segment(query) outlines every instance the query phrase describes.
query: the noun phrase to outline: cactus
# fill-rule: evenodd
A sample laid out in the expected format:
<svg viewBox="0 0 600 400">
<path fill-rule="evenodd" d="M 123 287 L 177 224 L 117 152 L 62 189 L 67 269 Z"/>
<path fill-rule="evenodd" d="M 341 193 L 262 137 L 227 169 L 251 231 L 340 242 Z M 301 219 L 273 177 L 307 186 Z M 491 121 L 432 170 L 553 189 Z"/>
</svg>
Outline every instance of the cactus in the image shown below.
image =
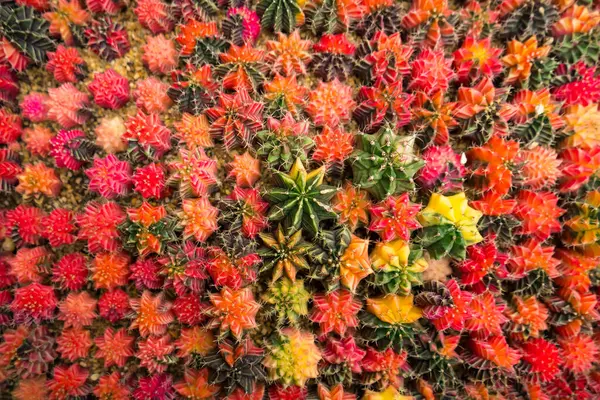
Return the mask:
<svg viewBox="0 0 600 400">
<path fill-rule="evenodd" d="M 347 80 L 351 73 L 352 60 L 356 49 L 354 45 L 348 41 L 347 37 L 343 34 L 337 35 L 324 35 L 317 44 L 313 46 L 315 53 L 312 59 L 311 66 L 314 74 L 325 81 L 330 81 L 336 78 L 341 81 Z"/>
<path fill-rule="evenodd" d="M 260 272 L 272 269 L 273 271 L 271 280 L 275 283 L 284 273 L 288 278 L 295 282 L 297 270 L 308 269 L 309 265 L 306 259 L 306 255 L 313 249 L 314 245 L 303 240 L 301 230 L 291 233 L 287 232 L 280 224 L 273 235 L 266 233 L 259 233 L 259 236 L 264 244 L 263 248 L 259 249 L 259 254 L 263 259 L 263 265 Z"/>
<path fill-rule="evenodd" d="M 380 288 L 386 293 L 396 293 L 402 295 L 408 295 L 411 291 L 412 285 L 418 285 L 422 283 L 421 273 L 428 268 L 428 262 L 422 257 L 422 252 L 411 250 L 408 244 L 403 239 L 398 239 L 387 243 L 379 242 L 371 253 L 371 258 L 372 266 L 375 272 L 372 276 L 372 284 Z"/>
<path fill-rule="evenodd" d="M 303 16 L 301 7 L 296 0 L 261 0 L 257 6 L 257 11 L 261 18 L 261 24 L 263 29 L 275 32 L 291 33 Z"/>
<path fill-rule="evenodd" d="M 85 30 L 85 36 L 87 39 L 87 44 L 93 52 L 105 60 L 110 61 L 123 56 L 129 51 L 130 45 L 127 33 L 123 26 L 113 21 L 107 17 L 99 20 L 94 20 L 89 28 Z"/>
<path fill-rule="evenodd" d="M 411 190 L 414 186 L 412 178 L 423 165 L 424 163 L 411 154 L 409 149 L 403 146 L 404 140 L 393 133 L 391 129 L 385 129 L 378 134 L 372 135 L 359 135 L 357 139 L 359 149 L 355 150 L 351 157 L 351 162 L 353 173 L 353 183 L 357 186 L 365 189 L 377 199 L 381 200 L 388 196 L 397 194 L 403 191 Z"/>
<path fill-rule="evenodd" d="M 288 175 L 277 171 L 277 176 L 280 182 L 280 186 L 270 189 L 263 197 L 272 204 L 267 217 L 272 221 L 279 221 L 283 220 L 286 227 L 295 230 L 302 227 L 312 234 L 319 232 L 319 223 L 324 220 L 335 219 L 337 216 L 328 203 L 335 193 L 336 188 L 323 184 L 325 172 L 324 166 L 308 173 L 299 158 L 294 164 Z"/>
<path fill-rule="evenodd" d="M 270 379 L 280 379 L 284 384 L 289 385 L 293 384 L 299 386 L 303 386 L 308 379 L 317 377 L 318 373 L 317 367 L 318 363 L 321 359 L 321 355 L 319 349 L 314 342 L 314 337 L 311 333 L 292 328 L 286 328 L 278 335 L 274 339 L 268 346 L 268 352 L 266 357 L 264 363 L 268 370 Z"/>
<path fill-rule="evenodd" d="M 502 36 L 507 39 L 517 38 L 521 40 L 534 36 L 541 38 L 545 37 L 559 17 L 558 11 L 555 5 L 537 0 L 528 0 L 521 2 L 514 2 L 521 5 L 511 11 L 504 20 L 502 26 Z"/>
<path fill-rule="evenodd" d="M 42 64 L 46 59 L 46 52 L 54 50 L 55 44 L 53 40 L 49 38 L 48 34 L 49 23 L 35 14 L 33 9 L 29 7 L 21 7 L 15 8 L 7 7 L 3 7 L 0 11 L 0 25 L 2 29 L 3 36 L 12 44 L 36 64 Z"/>
</svg>

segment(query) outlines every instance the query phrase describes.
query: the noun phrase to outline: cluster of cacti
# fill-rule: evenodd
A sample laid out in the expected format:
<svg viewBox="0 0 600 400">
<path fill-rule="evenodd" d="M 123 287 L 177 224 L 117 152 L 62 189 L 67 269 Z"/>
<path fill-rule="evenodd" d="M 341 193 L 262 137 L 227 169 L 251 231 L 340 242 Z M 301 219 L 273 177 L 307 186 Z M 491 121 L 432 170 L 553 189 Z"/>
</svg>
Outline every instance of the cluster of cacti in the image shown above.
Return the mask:
<svg viewBox="0 0 600 400">
<path fill-rule="evenodd" d="M 273 400 L 600 399 L 600 73 L 600 2 L 588 0 L 139 0 L 0 0 L 0 398 L 23 400 L 49 399 L 156 400 L 185 399 Z"/>
</svg>

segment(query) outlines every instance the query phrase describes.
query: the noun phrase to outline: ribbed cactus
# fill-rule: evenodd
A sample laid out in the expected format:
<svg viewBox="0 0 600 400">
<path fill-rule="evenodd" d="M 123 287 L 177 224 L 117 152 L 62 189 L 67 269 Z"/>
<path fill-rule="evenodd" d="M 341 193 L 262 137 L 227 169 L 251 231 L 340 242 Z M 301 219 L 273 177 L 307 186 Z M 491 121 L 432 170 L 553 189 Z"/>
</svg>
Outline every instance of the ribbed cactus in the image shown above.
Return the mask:
<svg viewBox="0 0 600 400">
<path fill-rule="evenodd" d="M 46 52 L 54 50 L 55 46 L 55 42 L 49 38 L 48 28 L 50 24 L 35 13 L 34 9 L 29 7 L 22 7 L 12 8 L 4 5 L 0 10 L 0 26 L 2 29 L 2 35 L 11 43 L 28 57 L 36 64 L 41 64 L 47 59 Z"/>
</svg>

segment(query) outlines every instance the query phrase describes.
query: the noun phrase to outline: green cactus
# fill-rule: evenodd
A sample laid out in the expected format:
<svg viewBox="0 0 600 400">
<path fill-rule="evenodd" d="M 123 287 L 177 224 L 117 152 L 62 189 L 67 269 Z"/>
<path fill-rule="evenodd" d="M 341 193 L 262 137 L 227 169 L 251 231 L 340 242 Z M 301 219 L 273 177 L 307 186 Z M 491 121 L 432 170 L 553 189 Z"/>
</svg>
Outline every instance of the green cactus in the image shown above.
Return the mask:
<svg viewBox="0 0 600 400">
<path fill-rule="evenodd" d="M 261 24 L 263 29 L 270 30 L 274 32 L 279 32 L 290 33 L 296 27 L 296 19 L 302 12 L 297 0 L 261 0 L 256 9 L 257 13 L 261 16 Z"/>
<path fill-rule="evenodd" d="M 32 8 L 26 7 L 13 8 L 5 6 L 0 8 L 0 32 L 6 39 L 35 63 L 40 64 L 46 60 L 46 52 L 54 49 L 56 43 L 49 36 L 48 30 L 49 22 L 37 15 Z"/>
<path fill-rule="evenodd" d="M 530 121 L 514 128 L 513 134 L 516 139 L 525 145 L 530 145 L 534 143 L 545 146 L 551 146 L 554 142 L 556 134 L 549 119 L 545 114 L 538 115 Z"/>
<path fill-rule="evenodd" d="M 504 20 L 502 28 L 502 36 L 507 39 L 512 39 L 516 38 L 522 41 L 527 39 L 532 36 L 537 36 L 539 40 L 548 35 L 552 26 L 559 19 L 559 14 L 555 5 L 550 2 L 539 0 L 526 0 L 520 7 L 510 13 L 508 17 Z"/>
<path fill-rule="evenodd" d="M 412 190 L 414 186 L 413 177 L 424 164 L 422 160 L 417 159 L 410 150 L 404 148 L 403 138 L 393 133 L 391 129 L 387 128 L 378 134 L 369 135 L 363 134 L 358 136 L 358 148 L 350 157 L 353 173 L 353 180 L 354 184 L 369 191 L 377 200 L 382 200 L 388 196 Z"/>
<path fill-rule="evenodd" d="M 272 306 L 270 310 L 267 310 L 267 314 L 271 314 L 275 315 L 278 325 L 282 325 L 288 323 L 294 325 L 298 324 L 301 318 L 308 315 L 308 302 L 310 298 L 310 293 L 305 289 L 303 280 L 297 280 L 293 281 L 285 277 L 275 282 L 274 282 L 263 296 L 264 301 Z"/>
<path fill-rule="evenodd" d="M 537 90 L 545 87 L 549 87 L 551 82 L 554 78 L 554 72 L 558 66 L 558 62 L 551 58 L 545 58 L 543 59 L 537 59 L 532 63 L 531 74 L 529 78 L 528 83 L 529 89 L 533 90 Z"/>
<path fill-rule="evenodd" d="M 594 65 L 598 62 L 600 55 L 600 30 L 595 29 L 591 31 L 583 33 L 576 33 L 569 35 L 562 36 L 553 46 L 552 54 L 562 61 L 571 64 L 582 61 L 589 65 Z"/>
<path fill-rule="evenodd" d="M 289 170 L 292 166 L 294 160 L 299 159 L 303 162 L 307 162 L 307 152 L 314 146 L 314 142 L 311 137 L 303 135 L 298 135 L 282 136 L 268 130 L 258 131 L 257 135 L 260 145 L 257 151 L 258 156 L 265 159 L 270 168 L 278 170 Z"/>
<path fill-rule="evenodd" d="M 321 281 L 323 281 L 328 290 L 333 290 L 339 286 L 340 276 L 340 266 L 342 262 L 342 257 L 345 251 L 351 243 L 352 237 L 351 231 L 345 226 L 339 226 L 332 230 L 322 230 L 317 233 L 314 241 L 315 245 L 310 252 L 311 264 L 310 278 Z"/>
<path fill-rule="evenodd" d="M 284 273 L 294 281 L 298 270 L 308 269 L 309 265 L 306 259 L 307 255 L 315 245 L 303 240 L 301 229 L 291 234 L 285 232 L 280 224 L 276 232 L 272 235 L 268 233 L 259 233 L 259 235 L 265 245 L 258 252 L 263 259 L 263 265 L 260 271 L 273 270 L 272 282 L 276 282 Z"/>
<path fill-rule="evenodd" d="M 275 173 L 279 179 L 280 186 L 271 188 L 265 193 L 264 198 L 272 204 L 267 218 L 272 221 L 283 221 L 287 228 L 296 230 L 302 227 L 312 234 L 316 234 L 319 230 L 319 223 L 324 220 L 335 219 L 337 215 L 330 206 L 329 202 L 338 189 L 322 184 L 326 172 L 324 167 L 312 171 L 308 174 L 300 159 L 297 159 L 289 174 L 279 172 Z"/>
<path fill-rule="evenodd" d="M 336 0 L 326 0 L 318 1 L 312 1 L 307 5 L 305 10 L 306 16 L 306 25 L 313 35 L 318 36 L 325 34 L 332 34 L 341 32 L 345 29 L 343 23 L 339 20 L 337 12 L 338 6 Z"/>
</svg>

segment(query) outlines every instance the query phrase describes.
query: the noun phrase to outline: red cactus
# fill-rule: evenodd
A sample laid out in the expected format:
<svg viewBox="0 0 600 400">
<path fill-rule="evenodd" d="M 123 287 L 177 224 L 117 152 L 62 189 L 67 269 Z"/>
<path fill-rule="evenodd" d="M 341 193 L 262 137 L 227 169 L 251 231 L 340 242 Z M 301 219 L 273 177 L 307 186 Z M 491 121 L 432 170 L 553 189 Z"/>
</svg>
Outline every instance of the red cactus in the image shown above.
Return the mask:
<svg viewBox="0 0 600 400">
<path fill-rule="evenodd" d="M 482 359 L 493 363 L 498 367 L 510 370 L 512 371 L 514 366 L 519 362 L 520 356 L 519 352 L 515 349 L 509 347 L 507 342 L 504 336 L 494 336 L 490 337 L 469 340 L 469 348 L 473 354 L 473 358 L 469 360 L 472 364 L 476 364 L 477 359 Z"/>
<path fill-rule="evenodd" d="M 241 6 L 243 7 L 234 7 L 230 8 L 227 12 L 227 17 L 238 16 L 241 20 L 241 39 L 244 43 L 248 42 L 254 44 L 260 32 L 260 19 L 256 12 L 252 10 L 247 7 Z M 235 37 L 232 38 L 235 40 Z"/>
<path fill-rule="evenodd" d="M 158 157 L 171 148 L 170 137 L 171 133 L 169 129 L 164 126 L 157 114 L 146 114 L 142 111 L 138 111 L 137 115 L 129 117 L 125 123 L 126 131 L 122 138 L 133 141 L 144 147 L 149 147 L 153 149 Z"/>
<path fill-rule="evenodd" d="M 160 399 L 167 399 L 172 398 L 175 396 L 173 388 L 172 379 L 171 375 L 161 374 L 157 374 L 150 377 L 139 379 L 139 386 L 133 393 L 133 398 L 136 400 L 144 400 L 150 397 L 156 397 Z"/>
<path fill-rule="evenodd" d="M 6 220 L 8 224 L 8 228 L 17 234 L 22 241 L 27 244 L 37 244 L 40 239 L 43 232 L 43 219 L 45 215 L 41 209 L 35 207 L 20 205 L 12 210 L 6 212 Z"/>
<path fill-rule="evenodd" d="M 318 293 L 313 296 L 314 309 L 311 318 L 312 321 L 320 324 L 321 334 L 326 335 L 330 332 L 335 332 L 341 336 L 345 336 L 347 329 L 358 327 L 358 322 L 357 313 L 362 307 L 361 302 L 353 297 L 352 293 L 346 290 L 338 290 L 325 294 Z"/>
<path fill-rule="evenodd" d="M 206 268 L 216 286 L 221 287 L 225 287 L 237 290 L 255 281 L 257 277 L 255 268 L 261 261 L 260 257 L 255 253 L 251 253 L 240 256 L 230 256 L 217 246 L 210 249 L 210 260 Z"/>
<path fill-rule="evenodd" d="M 451 192 L 458 191 L 462 186 L 462 181 L 465 176 L 467 171 L 462 162 L 460 155 L 454 152 L 453 148 L 447 146 L 430 146 L 423 152 L 422 157 L 425 164 L 417 173 L 417 182 L 427 189 L 432 189 L 437 186 L 441 192 Z"/>
<path fill-rule="evenodd" d="M 157 290 L 161 288 L 163 283 L 163 278 L 160 274 L 161 266 L 157 261 L 151 258 L 139 259 L 130 266 L 131 274 L 130 279 L 134 281 L 138 290 L 143 290 L 144 288 Z"/>
<path fill-rule="evenodd" d="M 410 107 L 415 97 L 411 94 L 403 93 L 402 80 L 399 79 L 390 83 L 379 81 L 372 87 L 362 87 L 359 92 L 357 98 L 358 105 L 354 112 L 354 119 L 358 121 L 360 128 L 367 133 L 372 133 L 377 131 L 386 121 L 395 123 L 395 126 L 399 128 L 410 123 L 411 117 Z"/>
<path fill-rule="evenodd" d="M 391 347 L 383 351 L 377 351 L 369 347 L 366 352 L 366 354 L 361 363 L 364 371 L 375 374 L 374 379 L 378 381 L 384 387 L 390 385 L 396 388 L 400 387 L 402 382 L 401 377 L 401 372 L 406 366 L 407 355 L 405 352 L 399 353 L 395 352 Z"/>
<path fill-rule="evenodd" d="M 86 4 L 89 10 L 93 13 L 106 13 L 110 15 L 114 15 L 118 13 L 119 10 L 123 7 L 123 3 L 119 0 L 86 0 Z"/>
<path fill-rule="evenodd" d="M 366 351 L 359 347 L 356 343 L 354 337 L 348 336 L 339 340 L 330 336 L 322 353 L 323 359 L 330 364 L 346 364 L 352 372 L 359 373 L 362 371 L 362 367 L 361 363 L 366 354 Z"/>
<path fill-rule="evenodd" d="M 73 152 L 79 148 L 82 140 L 85 139 L 85 134 L 79 130 L 60 130 L 57 135 L 50 140 L 50 145 L 51 147 L 50 154 L 55 160 L 57 167 L 62 168 L 67 168 L 73 170 L 78 170 L 83 166 L 83 162 L 74 157 Z"/>
<path fill-rule="evenodd" d="M 195 294 L 190 293 L 186 295 L 178 297 L 174 302 L 173 309 L 175 315 L 181 324 L 196 325 L 202 322 L 205 318 L 204 311 L 206 307 Z"/>
<path fill-rule="evenodd" d="M 138 108 L 147 113 L 162 113 L 168 110 L 173 103 L 167 93 L 169 85 L 161 81 L 154 77 L 151 77 L 137 82 L 137 86 L 134 92 L 134 97 Z"/>
<path fill-rule="evenodd" d="M 48 89 L 49 99 L 47 103 L 48 107 L 48 118 L 56 122 L 66 129 L 69 129 L 77 125 L 81 125 L 87 121 L 90 115 L 86 108 L 90 105 L 88 95 L 78 90 L 72 83 L 66 83 L 57 88 L 52 88 Z"/>
<path fill-rule="evenodd" d="M 37 323 L 52 318 L 58 302 L 56 296 L 52 287 L 43 285 L 39 283 L 32 283 L 26 286 L 15 289 L 14 299 L 10 305 L 11 310 L 15 315 L 16 320 L 21 321 L 33 320 Z"/>
<path fill-rule="evenodd" d="M 113 21 L 107 16 L 99 20 L 92 20 L 91 24 L 84 32 L 88 42 L 87 44 L 92 51 L 102 58 L 109 61 L 119 58 L 129 51 L 130 45 L 127 33 L 123 26 Z"/>
<path fill-rule="evenodd" d="M 168 39 L 162 34 L 155 36 L 148 36 L 146 44 L 142 47 L 143 53 L 142 59 L 144 63 L 150 71 L 156 74 L 166 74 L 174 70 L 177 66 L 178 53 L 172 40 Z"/>
<path fill-rule="evenodd" d="M 125 292 L 119 289 L 106 292 L 101 295 L 98 302 L 99 315 L 112 323 L 115 323 L 124 318 L 126 314 L 130 311 L 129 298 Z"/>
<path fill-rule="evenodd" d="M 522 354 L 522 362 L 527 372 L 528 379 L 534 382 L 547 382 L 553 379 L 560 370 L 561 362 L 559 349 L 553 343 L 541 338 L 536 338 L 528 341 L 523 344 L 521 348 Z"/>
<path fill-rule="evenodd" d="M 122 161 L 116 158 L 113 154 L 109 154 L 107 157 L 94 159 L 94 166 L 84 171 L 90 180 L 88 187 L 91 191 L 97 192 L 106 199 L 113 199 L 118 196 L 123 196 L 127 193 L 131 185 L 131 165 L 126 161 Z"/>
<path fill-rule="evenodd" d="M 47 119 L 48 108 L 47 104 L 48 96 L 44 94 L 36 92 L 32 92 L 24 96 L 23 100 L 21 101 L 20 105 L 22 116 L 28 119 L 33 122 L 41 122 Z"/>
<path fill-rule="evenodd" d="M 111 327 L 107 327 L 102 336 L 95 338 L 94 342 L 98 348 L 98 350 L 95 355 L 95 358 L 104 359 L 104 367 L 108 368 L 113 365 L 120 367 L 124 367 L 128 358 L 134 355 L 133 347 L 134 337 L 130 336 L 126 333 L 125 329 L 121 329 L 114 331 Z"/>
<path fill-rule="evenodd" d="M 147 368 L 151 374 L 160 373 L 164 372 L 167 368 L 168 364 L 168 357 L 174 350 L 174 345 L 172 344 L 170 336 L 166 335 L 162 336 L 149 336 L 146 340 L 138 342 L 138 351 L 136 352 L 136 356 L 140 361 L 140 366 Z"/>
<path fill-rule="evenodd" d="M 372 221 L 369 227 L 370 230 L 378 233 L 383 241 L 387 242 L 398 238 L 407 241 L 410 239 L 411 230 L 419 229 L 420 225 L 416 220 L 416 216 L 422 206 L 411 203 L 407 192 L 397 197 L 390 196 L 378 204 L 370 207 L 370 212 L 372 217 Z"/>
<path fill-rule="evenodd" d="M 479 40 L 473 36 L 467 36 L 460 49 L 454 52 L 454 66 L 457 71 L 458 79 L 462 82 L 467 82 L 470 80 L 476 80 L 482 76 L 492 78 L 502 71 L 502 65 L 498 57 L 501 53 L 502 49 L 495 48 L 491 47 L 491 39 L 487 38 Z"/>
<path fill-rule="evenodd" d="M 14 142 L 19 139 L 22 133 L 22 122 L 20 117 L 15 114 L 11 113 L 8 109 L 4 108 L 0 108 L 0 144 L 10 144 Z"/>
<path fill-rule="evenodd" d="M 78 237 L 76 236 L 77 229 L 73 212 L 69 210 L 59 208 L 54 210 L 47 216 L 43 220 L 44 229 L 42 234 L 49 242 L 52 247 L 57 247 L 74 243 Z"/>
<path fill-rule="evenodd" d="M 146 166 L 137 168 L 132 178 L 132 181 L 134 185 L 134 190 L 141 194 L 145 198 L 153 198 L 160 199 L 163 195 L 166 181 L 164 168 L 161 164 L 151 163 Z"/>
<path fill-rule="evenodd" d="M 10 272 L 17 280 L 21 284 L 33 282 L 40 282 L 42 279 L 42 275 L 47 269 L 46 263 L 51 260 L 51 254 L 46 248 L 39 246 L 40 247 L 26 248 L 22 248 L 18 250 L 15 256 L 10 258 L 7 260 L 10 267 Z"/>
<path fill-rule="evenodd" d="M 63 256 L 55 265 L 52 271 L 52 281 L 64 290 L 76 291 L 82 289 L 88 279 L 88 270 L 86 257 L 80 253 L 70 253 Z"/>
<path fill-rule="evenodd" d="M 425 25 L 426 33 L 425 43 L 430 47 L 434 47 L 439 44 L 448 44 L 449 40 L 454 34 L 454 28 L 447 19 L 454 12 L 449 8 L 447 0 L 413 0 L 412 5 L 409 11 L 402 20 L 402 25 L 409 30 L 415 29 L 421 25 Z"/>
<path fill-rule="evenodd" d="M 94 395 L 101 399 L 122 400 L 128 400 L 131 394 L 129 388 L 125 384 L 121 383 L 121 376 L 119 372 L 112 372 L 111 374 L 100 377 L 96 386 L 94 390 Z"/>
<path fill-rule="evenodd" d="M 455 280 L 450 280 L 445 284 L 450 293 L 452 299 L 453 305 L 432 305 L 425 307 L 423 311 L 425 316 L 432 321 L 437 330 L 445 330 L 449 328 L 460 331 L 464 328 L 466 320 L 472 315 L 470 304 L 473 296 L 470 292 L 461 290 L 459 286 Z"/>
<path fill-rule="evenodd" d="M 8 149 L 2 148 L 0 151 L 0 190 L 7 190 L 11 186 L 18 182 L 18 174 L 20 174 L 22 170 L 19 164 L 19 159 L 16 153 Z"/>
<path fill-rule="evenodd" d="M 600 147 L 597 146 L 590 149 L 586 149 L 573 147 L 563 150 L 559 155 L 562 161 L 561 169 L 563 175 L 559 181 L 559 187 L 561 192 L 567 192 L 576 191 L 588 182 L 590 178 L 596 175 L 600 169 Z"/>
<path fill-rule="evenodd" d="M 149 29 L 154 34 L 169 32 L 173 29 L 174 24 L 169 12 L 168 5 L 160 0 L 139 0 L 134 11 L 141 25 Z"/>
<path fill-rule="evenodd" d="M 369 72 L 373 81 L 383 81 L 387 83 L 392 83 L 398 80 L 400 76 L 408 75 L 410 71 L 409 61 L 414 51 L 414 47 L 409 45 L 403 45 L 399 32 L 389 35 L 382 31 L 377 31 L 369 43 L 374 50 L 364 57 L 364 61 L 371 67 Z"/>
<path fill-rule="evenodd" d="M 13 101 L 19 93 L 19 83 L 15 74 L 8 65 L 0 64 L 0 100 L 8 102 L 9 101 Z"/>
<path fill-rule="evenodd" d="M 557 87 L 551 91 L 556 100 L 565 102 L 565 105 L 581 104 L 585 106 L 591 104 L 600 102 L 600 77 L 596 76 L 596 66 L 587 66 L 582 60 L 569 67 L 565 64 L 560 65 L 556 72 L 557 76 L 565 76 L 569 78 L 569 82 Z"/>
<path fill-rule="evenodd" d="M 130 99 L 129 87 L 129 83 L 127 79 L 110 68 L 103 72 L 95 74 L 92 82 L 88 85 L 88 89 L 93 96 L 95 102 L 98 106 L 110 109 L 118 109 L 124 106 Z"/>
<path fill-rule="evenodd" d="M 415 97 L 415 107 L 412 111 L 417 118 L 416 125 L 417 129 L 432 129 L 434 133 L 433 142 L 440 145 L 447 144 L 450 138 L 449 130 L 459 125 L 455 118 L 455 111 L 458 105 L 456 102 L 444 102 L 444 92 L 440 90 L 428 96 L 423 92 L 418 92 Z"/>
<path fill-rule="evenodd" d="M 202 196 L 209 194 L 214 185 L 217 184 L 217 161 L 208 157 L 202 148 L 197 148 L 194 152 L 181 148 L 179 152 L 179 159 L 170 163 L 168 168 L 173 171 L 169 179 L 171 182 L 179 182 L 181 197 Z"/>
<path fill-rule="evenodd" d="M 488 237 L 483 243 L 470 246 L 467 249 L 468 258 L 458 264 L 458 268 L 461 273 L 461 282 L 466 285 L 473 285 L 481 282 L 484 277 L 489 274 L 493 274 L 500 278 L 505 278 L 508 274 L 505 265 L 508 256 L 499 252 L 492 237 Z"/>
<path fill-rule="evenodd" d="M 91 297 L 91 295 L 85 291 L 77 293 L 69 293 L 65 299 L 59 304 L 59 312 L 58 319 L 64 322 L 64 328 L 71 327 L 79 329 L 90 325 L 97 316 L 95 311 L 96 309 L 97 300 Z"/>
<path fill-rule="evenodd" d="M 90 252 L 95 253 L 102 251 L 107 251 L 111 252 L 120 248 L 120 237 L 118 229 L 118 225 L 125 221 L 126 216 L 122 209 L 115 203 L 109 202 L 102 204 L 95 202 L 89 202 L 83 213 L 77 217 L 77 221 L 80 227 L 79 239 L 88 240 L 88 248 Z"/>
<path fill-rule="evenodd" d="M 557 206 L 558 201 L 558 197 L 554 194 L 550 192 L 535 192 L 523 190 L 518 193 L 517 197 L 518 203 L 514 211 L 514 215 L 522 221 L 522 225 L 519 229 L 519 233 L 525 235 L 532 235 L 540 240 L 545 240 L 553 233 L 561 231 L 561 225 L 558 218 L 566 211 Z"/>
<path fill-rule="evenodd" d="M 47 52 L 48 61 L 46 65 L 47 72 L 50 72 L 59 83 L 75 83 L 82 79 L 86 74 L 86 64 L 76 47 L 67 47 L 59 44 L 55 52 Z"/>
<path fill-rule="evenodd" d="M 78 358 L 86 358 L 93 343 L 89 331 L 79 328 L 67 328 L 69 329 L 64 329 L 56 341 L 58 346 L 57 350 L 61 353 L 61 357 L 74 363 Z"/>
<path fill-rule="evenodd" d="M 50 399 L 58 399 L 71 397 L 86 396 L 91 390 L 90 386 L 86 384 L 89 374 L 87 370 L 82 368 L 77 364 L 74 364 L 68 367 L 64 366 L 56 366 L 54 369 L 53 379 L 48 382 L 48 387 L 50 390 Z"/>
<path fill-rule="evenodd" d="M 246 90 L 242 90 L 233 95 L 225 93 L 221 93 L 218 105 L 205 111 L 212 123 L 210 130 L 211 134 L 216 137 L 222 137 L 225 146 L 228 151 L 237 146 L 247 147 L 251 145 L 252 138 L 257 131 L 263 126 L 262 115 L 264 104 L 253 101 Z"/>
<path fill-rule="evenodd" d="M 444 53 L 438 50 L 434 51 L 428 49 L 424 49 L 411 64 L 411 80 L 408 88 L 411 90 L 422 91 L 427 94 L 431 94 L 435 91 L 440 90 L 444 93 L 448 89 L 450 80 L 454 77 L 454 73 L 451 68 L 452 60 L 444 58 Z"/>
<path fill-rule="evenodd" d="M 261 197 L 258 190 L 250 188 L 246 189 L 236 186 L 228 197 L 228 199 L 234 202 L 239 202 L 243 204 L 242 233 L 249 238 L 255 238 L 257 234 L 268 226 L 268 222 L 265 216 L 265 213 L 269 206 Z"/>
</svg>

